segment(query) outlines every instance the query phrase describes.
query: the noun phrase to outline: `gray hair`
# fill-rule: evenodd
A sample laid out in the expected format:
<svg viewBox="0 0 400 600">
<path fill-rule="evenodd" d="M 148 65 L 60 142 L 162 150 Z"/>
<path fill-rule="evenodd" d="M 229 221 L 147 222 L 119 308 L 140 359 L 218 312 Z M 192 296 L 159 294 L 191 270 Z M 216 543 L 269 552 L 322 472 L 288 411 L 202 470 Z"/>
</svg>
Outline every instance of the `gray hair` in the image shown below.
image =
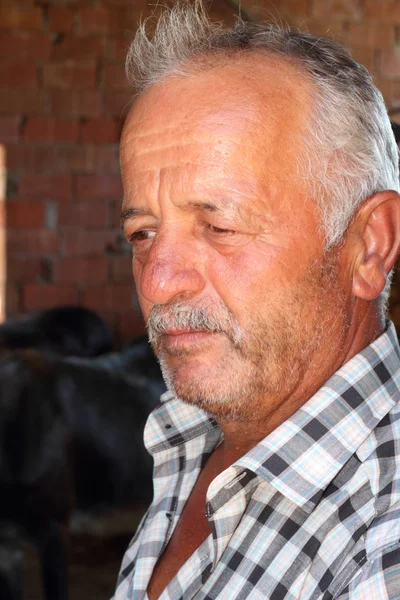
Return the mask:
<svg viewBox="0 0 400 600">
<path fill-rule="evenodd" d="M 151 85 L 168 76 L 183 76 L 193 74 L 193 68 L 210 68 L 203 58 L 213 56 L 230 56 L 246 53 L 277 56 L 299 66 L 312 84 L 315 102 L 304 140 L 304 151 L 298 154 L 298 174 L 306 181 L 313 199 L 321 207 L 323 228 L 327 250 L 341 241 L 357 209 L 365 199 L 377 192 L 389 189 L 400 191 L 399 179 L 398 150 L 382 96 L 365 67 L 353 60 L 345 48 L 334 41 L 269 23 L 245 22 L 239 19 L 232 28 L 210 21 L 201 0 L 181 0 L 171 9 L 165 10 L 159 18 L 153 36 L 148 36 L 146 22 L 141 24 L 128 52 L 126 66 L 127 77 L 139 94 Z M 385 289 L 386 301 L 390 284 Z"/>
</svg>

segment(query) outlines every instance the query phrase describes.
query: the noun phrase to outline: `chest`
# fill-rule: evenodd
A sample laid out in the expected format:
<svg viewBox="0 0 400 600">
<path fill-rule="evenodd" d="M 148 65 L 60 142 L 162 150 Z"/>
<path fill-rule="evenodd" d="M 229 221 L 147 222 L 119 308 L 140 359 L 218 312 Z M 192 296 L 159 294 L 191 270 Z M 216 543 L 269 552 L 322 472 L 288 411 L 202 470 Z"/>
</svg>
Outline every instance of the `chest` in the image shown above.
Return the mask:
<svg viewBox="0 0 400 600">
<path fill-rule="evenodd" d="M 234 591 L 232 598 L 248 598 L 254 600 L 260 596 L 292 599 L 321 600 L 330 589 L 339 590 L 353 574 L 356 566 L 353 557 L 363 554 L 364 543 L 362 534 L 372 516 L 367 507 L 359 513 L 351 515 L 351 524 L 345 526 L 338 514 L 337 508 L 330 512 L 322 507 L 307 517 L 302 509 L 296 509 L 273 492 L 268 498 L 257 489 L 240 520 L 233 525 L 228 544 L 218 550 L 219 533 L 227 533 L 226 526 L 229 512 L 222 511 L 220 518 L 225 524 L 215 522 L 217 557 L 212 575 L 199 584 L 197 598 L 225 598 Z M 195 487 L 182 512 L 176 528 L 156 566 L 147 591 L 150 600 L 157 600 L 184 563 L 194 565 L 192 554 L 198 548 L 211 532 L 209 523 L 204 513 L 206 488 L 200 485 Z M 326 575 L 328 563 L 331 574 L 329 580 Z"/>
<path fill-rule="evenodd" d="M 169 541 L 155 567 L 147 591 L 149 600 L 157 600 L 168 584 L 174 577 L 182 566 L 211 533 L 210 525 L 205 514 L 206 496 L 208 486 L 215 476 L 217 468 L 212 459 L 206 466 L 201 473 L 185 505 L 175 529 Z"/>
</svg>

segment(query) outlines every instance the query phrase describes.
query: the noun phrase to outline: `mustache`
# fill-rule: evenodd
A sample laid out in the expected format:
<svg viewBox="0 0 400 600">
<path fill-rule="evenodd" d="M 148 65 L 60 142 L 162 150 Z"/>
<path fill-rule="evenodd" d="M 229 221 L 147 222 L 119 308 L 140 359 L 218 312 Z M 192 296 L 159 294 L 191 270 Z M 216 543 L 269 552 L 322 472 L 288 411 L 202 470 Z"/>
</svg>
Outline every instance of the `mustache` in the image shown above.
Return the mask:
<svg viewBox="0 0 400 600">
<path fill-rule="evenodd" d="M 226 335 L 236 347 L 240 343 L 243 334 L 239 324 L 228 308 L 223 305 L 213 308 L 212 312 L 208 308 L 192 306 L 185 302 L 179 302 L 168 305 L 154 305 L 148 318 L 147 325 L 149 340 L 152 344 L 157 342 L 161 335 L 172 329 L 196 331 L 206 331 L 212 333 L 221 333 Z"/>
</svg>

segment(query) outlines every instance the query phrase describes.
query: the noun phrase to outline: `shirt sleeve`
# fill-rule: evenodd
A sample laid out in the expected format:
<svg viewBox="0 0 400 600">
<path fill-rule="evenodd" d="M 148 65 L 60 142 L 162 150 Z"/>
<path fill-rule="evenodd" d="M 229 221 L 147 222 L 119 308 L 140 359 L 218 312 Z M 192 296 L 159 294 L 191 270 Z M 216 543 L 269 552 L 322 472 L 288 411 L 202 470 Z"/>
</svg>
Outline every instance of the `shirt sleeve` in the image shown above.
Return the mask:
<svg viewBox="0 0 400 600">
<path fill-rule="evenodd" d="M 347 587 L 336 596 L 336 600 L 400 600 L 400 543 L 389 547 L 371 560 L 366 562 Z"/>
</svg>

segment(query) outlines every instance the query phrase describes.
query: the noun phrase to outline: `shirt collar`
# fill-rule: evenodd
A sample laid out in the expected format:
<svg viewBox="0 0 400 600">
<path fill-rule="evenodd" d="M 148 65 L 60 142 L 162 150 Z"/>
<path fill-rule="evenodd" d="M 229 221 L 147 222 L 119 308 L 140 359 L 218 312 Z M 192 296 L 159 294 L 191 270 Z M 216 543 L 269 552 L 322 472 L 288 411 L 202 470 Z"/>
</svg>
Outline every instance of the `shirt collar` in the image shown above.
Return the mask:
<svg viewBox="0 0 400 600">
<path fill-rule="evenodd" d="M 308 512 L 312 510 L 318 502 L 324 490 L 382 419 L 400 399 L 400 364 L 398 343 L 394 325 L 389 323 L 387 330 L 374 342 L 350 360 L 329 379 L 300 409 L 236 463 L 251 469 L 268 481 L 284 495 Z"/>
<path fill-rule="evenodd" d="M 284 495 L 308 512 L 317 504 L 324 490 L 382 419 L 400 399 L 400 365 L 399 348 L 394 325 L 390 322 L 387 329 L 380 337 L 349 361 L 330 378 L 299 410 L 234 464 L 251 470 L 267 481 Z M 145 429 L 145 442 L 151 455 L 180 445 L 198 436 L 214 430 L 218 427 L 215 419 L 200 409 L 183 403 L 168 392 L 162 396 L 162 403 L 150 416 Z"/>
</svg>

